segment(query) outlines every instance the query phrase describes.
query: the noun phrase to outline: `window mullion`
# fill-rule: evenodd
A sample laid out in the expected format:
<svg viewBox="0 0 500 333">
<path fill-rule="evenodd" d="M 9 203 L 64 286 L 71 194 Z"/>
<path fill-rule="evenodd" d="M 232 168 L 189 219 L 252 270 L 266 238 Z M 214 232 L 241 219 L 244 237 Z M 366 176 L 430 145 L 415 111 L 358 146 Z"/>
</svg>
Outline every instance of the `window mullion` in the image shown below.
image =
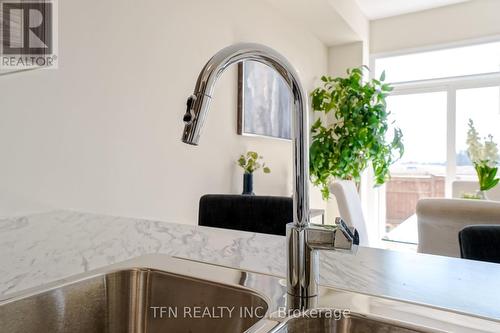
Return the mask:
<svg viewBox="0 0 500 333">
<path fill-rule="evenodd" d="M 447 141 L 446 145 L 447 149 L 446 175 L 445 186 L 445 197 L 452 197 L 452 184 L 455 179 L 456 175 L 456 87 L 450 86 L 447 90 Z"/>
</svg>

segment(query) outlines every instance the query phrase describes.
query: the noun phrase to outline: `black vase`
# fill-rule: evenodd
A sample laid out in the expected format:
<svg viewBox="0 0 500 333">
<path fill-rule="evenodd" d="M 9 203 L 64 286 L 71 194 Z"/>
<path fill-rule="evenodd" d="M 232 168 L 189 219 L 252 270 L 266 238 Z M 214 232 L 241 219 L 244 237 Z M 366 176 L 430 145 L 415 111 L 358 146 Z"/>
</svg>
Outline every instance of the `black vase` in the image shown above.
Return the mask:
<svg viewBox="0 0 500 333">
<path fill-rule="evenodd" d="M 255 195 L 253 192 L 253 174 L 249 173 L 244 173 L 243 178 L 243 190 L 242 194 L 245 195 Z"/>
</svg>

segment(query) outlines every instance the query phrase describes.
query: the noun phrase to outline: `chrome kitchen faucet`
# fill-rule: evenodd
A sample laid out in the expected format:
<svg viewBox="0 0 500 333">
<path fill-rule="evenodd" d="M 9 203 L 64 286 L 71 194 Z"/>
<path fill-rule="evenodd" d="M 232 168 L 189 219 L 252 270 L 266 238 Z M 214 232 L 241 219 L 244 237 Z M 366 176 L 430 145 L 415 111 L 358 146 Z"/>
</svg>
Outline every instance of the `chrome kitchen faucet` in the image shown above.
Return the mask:
<svg viewBox="0 0 500 333">
<path fill-rule="evenodd" d="M 311 224 L 309 220 L 309 192 L 308 187 L 309 181 L 308 104 L 307 99 L 296 72 L 290 63 L 280 54 L 274 50 L 263 45 L 251 43 L 242 43 L 229 46 L 219 51 L 208 61 L 199 74 L 194 93 L 187 99 L 187 109 L 183 119 L 185 125 L 182 137 L 182 142 L 193 145 L 197 145 L 199 141 L 201 130 L 208 112 L 215 84 L 222 73 L 232 64 L 248 60 L 262 63 L 276 70 L 283 78 L 292 92 L 294 112 L 292 118 L 294 154 L 294 163 L 293 222 L 288 224 L 286 232 L 287 276 L 288 308 L 293 309 L 306 309 L 316 307 L 318 295 L 319 271 L 318 250 L 337 250 L 354 251 L 359 243 L 359 238 L 355 229 L 347 226 L 341 219 L 337 218 L 334 225 L 319 225 Z"/>
</svg>

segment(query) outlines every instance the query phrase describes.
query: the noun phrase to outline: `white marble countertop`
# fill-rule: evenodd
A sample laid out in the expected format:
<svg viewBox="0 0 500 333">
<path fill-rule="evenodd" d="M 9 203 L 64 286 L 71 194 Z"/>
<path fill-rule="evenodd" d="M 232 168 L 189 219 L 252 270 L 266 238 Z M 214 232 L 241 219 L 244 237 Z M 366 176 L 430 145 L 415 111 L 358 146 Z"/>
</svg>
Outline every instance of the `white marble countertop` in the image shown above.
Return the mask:
<svg viewBox="0 0 500 333">
<path fill-rule="evenodd" d="M 283 276 L 285 275 L 285 256 L 284 237 L 178 224 L 64 211 L 47 213 L 0 220 L 0 298 L 7 298 L 9 294 L 146 254 L 158 253 L 203 261 L 226 266 Z M 367 248 L 360 248 L 356 255 L 322 251 L 321 256 L 321 283 L 342 289 L 440 307 L 500 320 L 500 289 L 497 282 L 500 277 L 500 265 L 451 258 Z"/>
</svg>

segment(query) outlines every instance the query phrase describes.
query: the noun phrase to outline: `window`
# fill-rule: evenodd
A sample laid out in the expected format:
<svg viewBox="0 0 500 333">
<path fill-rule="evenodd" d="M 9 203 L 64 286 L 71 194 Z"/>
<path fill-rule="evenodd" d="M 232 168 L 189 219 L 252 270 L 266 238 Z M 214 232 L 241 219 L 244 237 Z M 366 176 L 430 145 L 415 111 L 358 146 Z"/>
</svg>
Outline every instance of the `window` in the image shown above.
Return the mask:
<svg viewBox="0 0 500 333">
<path fill-rule="evenodd" d="M 386 186 L 386 231 L 389 232 L 414 215 L 418 200 L 423 197 L 443 197 L 446 171 L 446 162 L 447 158 L 446 139 L 447 94 L 443 92 L 435 92 L 431 93 L 424 93 L 392 96 L 388 98 L 388 107 L 391 111 L 391 117 L 404 134 L 405 155 L 391 167 L 391 179 Z"/>
<path fill-rule="evenodd" d="M 385 70 L 389 82 L 400 82 L 426 80 L 441 78 L 492 73 L 496 73 L 500 72 L 500 42 L 482 44 L 455 48 L 397 56 L 376 59 L 376 76 L 380 77 L 381 73 Z"/>
<path fill-rule="evenodd" d="M 466 141 L 469 119 L 472 119 L 481 136 L 493 135 L 496 142 L 500 142 L 500 41 L 456 48 L 402 55 L 374 58 L 375 75 L 379 76 L 385 70 L 388 82 L 393 82 L 394 91 L 387 101 L 391 117 L 404 134 L 405 156 L 391 167 L 392 178 L 372 197 L 379 198 L 378 205 L 373 212 L 369 212 L 369 216 L 379 216 L 381 238 L 394 241 L 413 243 L 418 243 L 417 222 L 415 211 L 418 200 L 425 197 L 452 197 L 452 185 L 455 180 L 467 180 L 476 181 L 477 177 L 466 152 L 467 148 Z"/>
</svg>

